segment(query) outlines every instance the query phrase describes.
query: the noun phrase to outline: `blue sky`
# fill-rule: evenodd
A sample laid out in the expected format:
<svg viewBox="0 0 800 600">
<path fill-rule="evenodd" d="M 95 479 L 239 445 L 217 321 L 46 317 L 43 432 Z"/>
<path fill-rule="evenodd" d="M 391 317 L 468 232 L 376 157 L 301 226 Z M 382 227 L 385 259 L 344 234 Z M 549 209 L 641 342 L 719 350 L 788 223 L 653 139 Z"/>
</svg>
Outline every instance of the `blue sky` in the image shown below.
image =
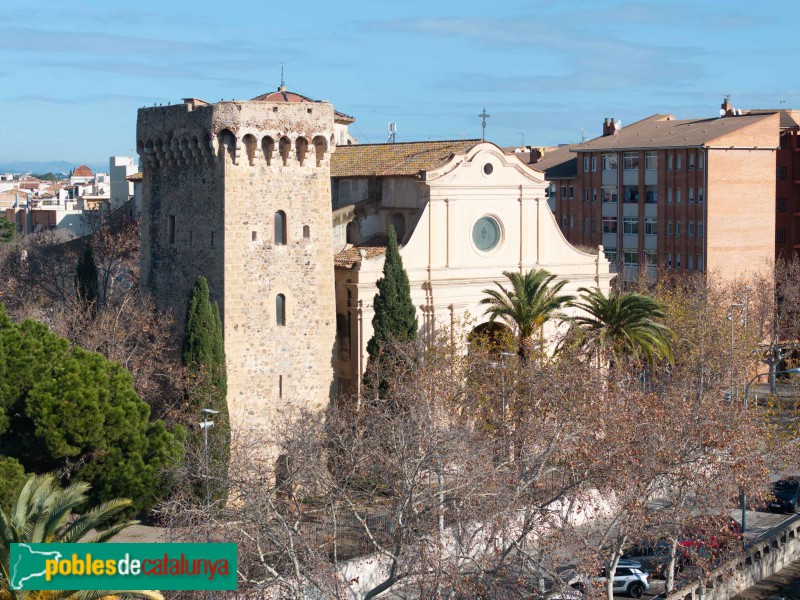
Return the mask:
<svg viewBox="0 0 800 600">
<path fill-rule="evenodd" d="M 800 78 L 798 74 L 800 3 L 796 0 L 724 0 L 664 1 L 549 0 L 524 2 L 384 0 L 338 2 L 255 0 L 228 2 L 168 0 L 119 3 L 112 0 L 3 0 L 0 28 L 0 164 L 20 160 L 62 160 L 106 165 L 108 155 L 127 154 L 135 147 L 136 108 L 193 96 L 212 101 L 249 98 L 277 88 L 283 61 L 288 89 L 332 102 L 338 110 L 357 117 L 353 132 L 361 142 L 385 142 L 387 121 L 397 122 L 398 141 L 481 137 L 479 113 L 484 106 L 491 115 L 486 138 L 501 145 L 550 144 L 580 141 L 582 129 L 589 139 L 600 134 L 603 117 L 616 117 L 625 124 L 657 112 L 671 112 L 680 118 L 716 116 L 725 93 L 738 108 L 800 107 Z"/>
</svg>

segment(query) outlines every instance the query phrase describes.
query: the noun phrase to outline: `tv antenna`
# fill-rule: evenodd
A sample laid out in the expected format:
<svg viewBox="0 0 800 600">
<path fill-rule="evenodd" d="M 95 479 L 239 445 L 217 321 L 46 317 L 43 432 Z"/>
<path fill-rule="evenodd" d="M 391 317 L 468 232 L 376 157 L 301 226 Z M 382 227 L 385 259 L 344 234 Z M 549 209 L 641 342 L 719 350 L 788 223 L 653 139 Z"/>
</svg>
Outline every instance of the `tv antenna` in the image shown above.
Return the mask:
<svg viewBox="0 0 800 600">
<path fill-rule="evenodd" d="M 585 129 L 581 128 L 578 130 L 581 135 L 581 143 L 585 142 L 586 140 L 586 133 Z"/>
<path fill-rule="evenodd" d="M 388 143 L 392 143 L 392 144 L 396 142 L 396 122 L 389 122 L 387 126 L 387 139 Z"/>
<path fill-rule="evenodd" d="M 284 64 L 285 63 L 281 62 L 281 74 L 280 87 L 283 88 L 285 87 L 284 72 Z"/>
<path fill-rule="evenodd" d="M 521 143 L 522 147 L 525 147 L 525 134 L 522 132 L 517 133 L 521 136 Z"/>
<path fill-rule="evenodd" d="M 478 116 L 482 118 L 482 141 L 485 141 L 485 131 L 487 123 L 486 119 L 491 117 L 491 115 L 487 113 L 485 107 L 484 107 L 482 111 Z"/>
</svg>

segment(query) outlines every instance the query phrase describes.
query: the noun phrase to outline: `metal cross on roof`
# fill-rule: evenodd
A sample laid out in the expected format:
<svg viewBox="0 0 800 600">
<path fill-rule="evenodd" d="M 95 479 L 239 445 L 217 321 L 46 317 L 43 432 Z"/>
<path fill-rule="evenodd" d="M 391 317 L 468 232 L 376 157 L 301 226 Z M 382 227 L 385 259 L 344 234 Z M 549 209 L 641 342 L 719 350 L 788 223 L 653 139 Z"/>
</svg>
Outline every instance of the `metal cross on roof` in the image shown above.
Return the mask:
<svg viewBox="0 0 800 600">
<path fill-rule="evenodd" d="M 486 111 L 485 106 L 482 111 L 478 116 L 482 118 L 482 141 L 485 141 L 485 131 L 487 123 L 486 119 L 492 117 Z"/>
</svg>

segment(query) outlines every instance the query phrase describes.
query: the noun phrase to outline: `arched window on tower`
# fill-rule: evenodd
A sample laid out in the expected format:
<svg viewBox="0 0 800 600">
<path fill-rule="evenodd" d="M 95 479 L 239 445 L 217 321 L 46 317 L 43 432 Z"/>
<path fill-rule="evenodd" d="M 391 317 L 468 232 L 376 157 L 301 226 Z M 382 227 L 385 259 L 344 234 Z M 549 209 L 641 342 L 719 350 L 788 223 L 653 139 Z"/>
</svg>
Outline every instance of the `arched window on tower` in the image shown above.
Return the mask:
<svg viewBox="0 0 800 600">
<path fill-rule="evenodd" d="M 274 243 L 277 245 L 287 245 L 287 228 L 286 215 L 284 211 L 276 211 L 274 218 Z"/>
<path fill-rule="evenodd" d="M 278 294 L 276 297 L 276 324 L 279 326 L 286 326 L 286 305 L 285 296 L 282 294 Z"/>
</svg>

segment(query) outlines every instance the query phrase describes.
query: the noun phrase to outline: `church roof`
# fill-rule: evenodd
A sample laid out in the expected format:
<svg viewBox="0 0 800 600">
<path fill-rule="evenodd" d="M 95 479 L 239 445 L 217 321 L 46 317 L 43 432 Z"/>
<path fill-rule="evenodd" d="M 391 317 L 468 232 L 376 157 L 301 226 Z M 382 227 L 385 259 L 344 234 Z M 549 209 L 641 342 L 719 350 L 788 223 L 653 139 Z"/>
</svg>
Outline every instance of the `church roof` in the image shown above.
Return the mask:
<svg viewBox="0 0 800 600">
<path fill-rule="evenodd" d="M 422 171 L 437 167 L 449 160 L 452 155 L 464 153 L 482 141 L 473 138 L 472 140 L 457 140 L 372 144 L 361 144 L 337 147 L 331 158 L 331 177 L 407 176 L 417 175 Z"/>
<path fill-rule="evenodd" d="M 379 234 L 366 241 L 341 251 L 334 255 L 334 265 L 338 267 L 352 268 L 356 264 L 360 263 L 363 258 L 370 259 L 385 253 L 388 242 L 388 237 L 384 234 Z"/>
<path fill-rule="evenodd" d="M 252 99 L 252 101 L 279 102 L 287 102 L 294 103 L 303 102 L 316 103 L 321 101 L 312 99 L 303 95 L 294 92 L 290 92 L 286 90 L 285 86 L 281 86 L 275 91 L 262 94 Z M 334 111 L 335 115 L 335 120 L 340 123 L 351 123 L 355 121 L 353 117 L 345 114 L 338 111 Z"/>
<path fill-rule="evenodd" d="M 73 170 L 72 177 L 93 177 L 93 174 L 90 168 L 84 164 L 82 164 Z"/>
</svg>

